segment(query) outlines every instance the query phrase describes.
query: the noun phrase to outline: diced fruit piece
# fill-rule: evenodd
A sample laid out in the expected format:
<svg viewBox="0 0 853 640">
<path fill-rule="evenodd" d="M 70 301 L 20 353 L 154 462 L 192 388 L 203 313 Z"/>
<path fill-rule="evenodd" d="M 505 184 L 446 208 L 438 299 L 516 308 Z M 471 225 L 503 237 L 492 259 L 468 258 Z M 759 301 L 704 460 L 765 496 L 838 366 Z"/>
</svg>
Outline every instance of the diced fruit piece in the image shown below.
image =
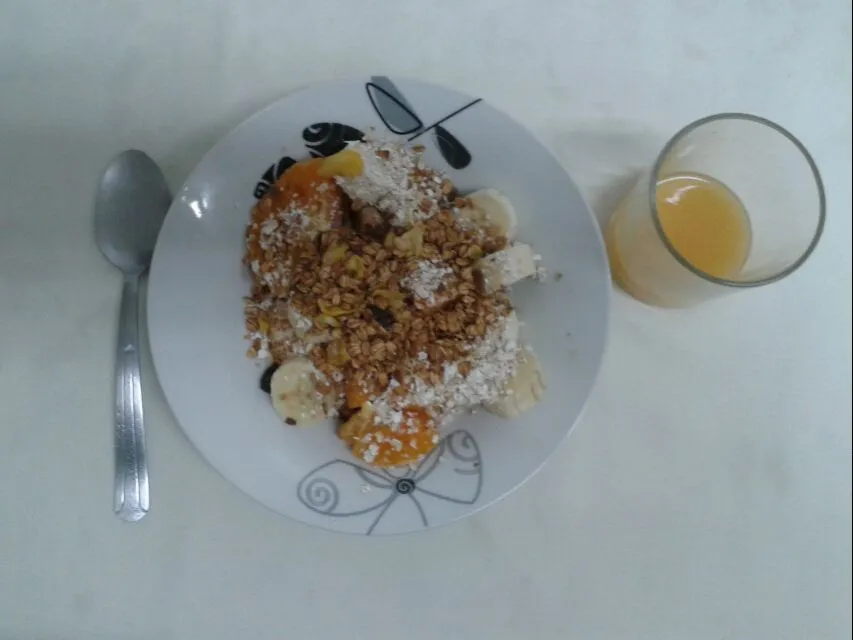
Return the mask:
<svg viewBox="0 0 853 640">
<path fill-rule="evenodd" d="M 393 246 L 407 255 L 412 256 L 418 256 L 423 252 L 424 234 L 424 228 L 420 225 L 416 225 L 411 228 L 393 240 Z"/>
<path fill-rule="evenodd" d="M 513 309 L 506 317 L 503 329 L 502 337 L 506 342 L 516 343 L 519 339 L 522 322 L 518 318 L 516 313 Z"/>
<path fill-rule="evenodd" d="M 363 258 L 357 255 L 352 255 L 347 260 L 345 267 L 350 274 L 355 278 L 360 281 L 364 279 L 366 270 L 366 266 Z"/>
<path fill-rule="evenodd" d="M 329 343 L 326 348 L 326 357 L 329 363 L 335 366 L 344 366 L 350 359 L 344 340 L 338 339 Z"/>
<path fill-rule="evenodd" d="M 505 418 L 514 418 L 537 404 L 541 399 L 545 390 L 544 382 L 538 359 L 533 351 L 529 347 L 519 350 L 515 373 L 507 383 L 501 398 L 494 402 L 486 405 L 486 409 L 490 412 Z"/>
<path fill-rule="evenodd" d="M 426 409 L 416 406 L 406 407 L 401 411 L 399 425 L 376 424 L 374 408 L 368 403 L 362 406 L 361 410 L 340 427 L 338 435 L 351 449 L 355 456 L 376 467 L 388 468 L 412 464 L 427 455 L 436 445 L 439 438 L 432 418 Z"/>
<path fill-rule="evenodd" d="M 313 330 L 303 337 L 303 339 L 306 344 L 313 345 L 317 345 L 326 343 L 333 339 L 333 336 L 331 332 L 324 330 Z M 329 318 L 330 320 L 334 320 L 334 318 Z"/>
<path fill-rule="evenodd" d="M 313 323 L 311 319 L 302 314 L 294 308 L 292 304 L 287 304 L 287 317 L 296 335 L 301 338 L 305 336 L 313 327 Z"/>
<path fill-rule="evenodd" d="M 492 254 L 486 256 L 478 261 L 474 269 L 475 280 L 479 290 L 485 294 L 493 293 L 503 287 L 508 287 L 524 278 L 533 276 L 537 273 L 535 252 L 529 245 L 518 243 Z"/>
<path fill-rule="evenodd" d="M 345 196 L 332 177 L 319 175 L 325 159 L 311 159 L 295 163 L 290 166 L 258 204 L 253 215 L 253 222 L 260 223 L 277 212 L 295 209 L 303 211 L 307 214 L 308 223 L 303 230 L 309 235 L 315 235 L 319 232 L 340 227 L 343 221 Z"/>
<path fill-rule="evenodd" d="M 351 378 L 347 381 L 346 394 L 346 401 L 348 409 L 361 409 L 370 399 L 369 394 L 364 384 L 359 382 L 355 378 Z"/>
<path fill-rule="evenodd" d="M 337 176 L 349 178 L 354 178 L 360 176 L 364 170 L 364 161 L 360 154 L 356 151 L 349 149 L 345 149 L 338 153 L 323 159 L 322 163 L 317 174 L 322 177 L 328 177 Z"/>
<path fill-rule="evenodd" d="M 346 255 L 349 249 L 346 244 L 336 244 L 329 247 L 322 256 L 322 264 L 325 266 L 329 266 L 341 261 Z"/>
<path fill-rule="evenodd" d="M 282 363 L 273 374 L 270 381 L 270 388 L 272 403 L 276 411 L 289 426 L 308 426 L 328 417 L 332 406 L 332 399 L 322 394 L 317 388 L 322 376 L 310 360 L 303 358 L 296 358 Z"/>
<path fill-rule="evenodd" d="M 517 217 L 514 207 L 508 198 L 496 189 L 489 188 L 477 191 L 465 197 L 466 206 L 459 209 L 459 215 L 463 220 L 467 220 L 479 227 L 488 228 L 495 234 L 502 236 L 508 240 L 512 240 L 515 236 L 517 228 Z"/>
<path fill-rule="evenodd" d="M 353 314 L 354 310 L 350 308 L 337 306 L 329 305 L 322 301 L 318 301 L 318 306 L 324 315 L 333 318 Z M 335 326 L 333 323 L 331 326 Z"/>
</svg>

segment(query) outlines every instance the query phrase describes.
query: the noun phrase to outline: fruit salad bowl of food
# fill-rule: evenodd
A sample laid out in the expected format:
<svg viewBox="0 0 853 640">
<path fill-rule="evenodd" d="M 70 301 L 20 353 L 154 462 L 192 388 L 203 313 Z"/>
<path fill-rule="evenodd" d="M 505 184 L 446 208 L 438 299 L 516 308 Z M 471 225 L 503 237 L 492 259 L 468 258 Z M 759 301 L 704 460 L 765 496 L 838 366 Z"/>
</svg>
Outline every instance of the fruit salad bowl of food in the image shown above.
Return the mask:
<svg viewBox="0 0 853 640">
<path fill-rule="evenodd" d="M 375 535 L 421 530 L 466 516 L 504 496 L 535 472 L 576 423 L 597 375 L 606 339 L 609 290 L 607 265 L 597 225 L 575 186 L 548 151 L 517 124 L 482 101 L 430 85 L 375 76 L 365 81 L 319 87 L 290 96 L 254 116 L 220 141 L 189 177 L 169 213 L 155 252 L 149 297 L 149 325 L 157 374 L 178 421 L 199 450 L 220 472 L 260 502 L 300 521 L 338 531 Z"/>
</svg>

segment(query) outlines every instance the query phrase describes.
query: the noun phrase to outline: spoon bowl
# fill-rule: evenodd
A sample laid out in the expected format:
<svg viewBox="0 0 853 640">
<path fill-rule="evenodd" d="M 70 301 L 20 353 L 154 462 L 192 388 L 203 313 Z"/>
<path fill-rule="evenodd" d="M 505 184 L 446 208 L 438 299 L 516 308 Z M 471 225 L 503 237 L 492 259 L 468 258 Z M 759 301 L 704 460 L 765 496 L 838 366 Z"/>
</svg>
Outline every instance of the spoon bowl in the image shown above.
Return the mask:
<svg viewBox="0 0 853 640">
<path fill-rule="evenodd" d="M 116 156 L 105 170 L 98 187 L 95 205 L 95 236 L 98 247 L 108 260 L 125 273 L 140 273 L 146 270 L 150 264 L 158 233 L 171 201 L 171 195 L 162 172 L 156 163 L 142 151 L 128 150 Z"/>
</svg>

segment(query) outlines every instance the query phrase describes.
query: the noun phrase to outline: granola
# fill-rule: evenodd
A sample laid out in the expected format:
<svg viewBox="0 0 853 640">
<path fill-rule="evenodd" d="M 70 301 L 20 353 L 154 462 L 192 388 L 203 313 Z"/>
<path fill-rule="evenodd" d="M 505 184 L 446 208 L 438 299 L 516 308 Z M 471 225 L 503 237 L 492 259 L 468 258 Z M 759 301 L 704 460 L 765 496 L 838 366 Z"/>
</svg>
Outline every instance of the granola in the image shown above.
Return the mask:
<svg viewBox="0 0 853 640">
<path fill-rule="evenodd" d="M 300 359 L 304 380 L 287 382 L 292 389 L 300 389 L 299 406 L 317 407 L 311 415 L 340 417 L 343 421 L 338 433 L 357 457 L 375 466 L 390 467 L 415 462 L 434 448 L 440 430 L 457 412 L 496 402 L 511 391 L 522 350 L 518 338 L 518 322 L 504 286 L 482 287 L 484 269 L 509 246 L 501 225 L 471 223 L 473 216 L 463 214 L 470 201 L 458 197 L 454 185 L 441 173 L 423 165 L 419 151 L 394 142 L 362 141 L 329 158 L 311 160 L 293 165 L 255 206 L 247 229 L 244 261 L 252 278 L 252 289 L 244 304 L 249 357 L 272 361 L 274 367 Z M 272 387 L 275 409 L 284 416 L 286 404 Z"/>
</svg>

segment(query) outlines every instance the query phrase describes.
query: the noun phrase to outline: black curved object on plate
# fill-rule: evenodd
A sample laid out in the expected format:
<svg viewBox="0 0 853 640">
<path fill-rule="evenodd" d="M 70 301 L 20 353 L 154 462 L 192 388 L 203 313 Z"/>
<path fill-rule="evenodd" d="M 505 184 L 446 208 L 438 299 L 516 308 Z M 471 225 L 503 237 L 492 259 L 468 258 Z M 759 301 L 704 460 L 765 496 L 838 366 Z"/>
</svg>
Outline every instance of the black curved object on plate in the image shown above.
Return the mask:
<svg viewBox="0 0 853 640">
<path fill-rule="evenodd" d="M 466 167 L 470 164 L 472 157 L 470 153 L 464 145 L 460 142 L 448 131 L 440 125 L 436 125 L 432 132 L 440 151 L 446 162 L 453 168 L 458 170 Z"/>
<path fill-rule="evenodd" d="M 366 88 L 371 103 L 387 128 L 394 133 L 400 135 L 410 135 L 410 141 L 430 131 L 442 156 L 449 166 L 457 170 L 467 167 L 472 159 L 471 154 L 461 142 L 440 124 L 480 100 L 478 100 L 454 112 L 434 125 L 426 127 L 413 108 L 389 78 L 384 76 L 372 76 Z"/>
</svg>

